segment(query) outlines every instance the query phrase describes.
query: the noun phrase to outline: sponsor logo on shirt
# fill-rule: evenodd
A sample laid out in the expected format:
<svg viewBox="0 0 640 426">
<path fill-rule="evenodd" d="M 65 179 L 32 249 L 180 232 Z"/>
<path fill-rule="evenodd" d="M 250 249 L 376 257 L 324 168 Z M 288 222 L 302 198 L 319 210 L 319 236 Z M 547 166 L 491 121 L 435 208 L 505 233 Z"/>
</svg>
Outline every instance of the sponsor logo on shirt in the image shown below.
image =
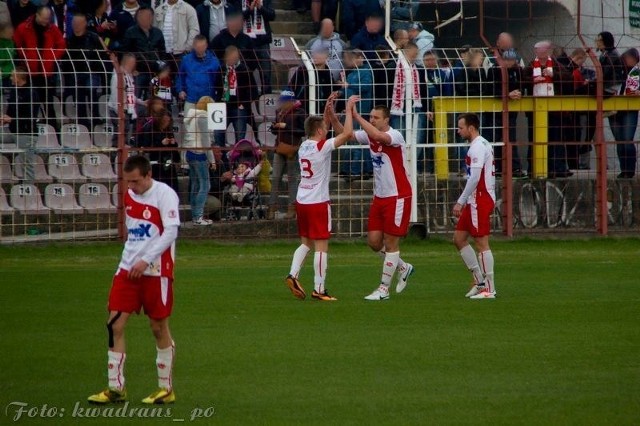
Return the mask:
<svg viewBox="0 0 640 426">
<path fill-rule="evenodd" d="M 128 228 L 129 241 L 143 241 L 147 238 L 151 238 L 150 230 L 152 225 L 150 224 L 141 224 L 135 228 Z"/>
<path fill-rule="evenodd" d="M 373 166 L 377 168 L 381 168 L 385 163 L 384 162 L 382 156 L 372 156 L 372 160 Z"/>
</svg>

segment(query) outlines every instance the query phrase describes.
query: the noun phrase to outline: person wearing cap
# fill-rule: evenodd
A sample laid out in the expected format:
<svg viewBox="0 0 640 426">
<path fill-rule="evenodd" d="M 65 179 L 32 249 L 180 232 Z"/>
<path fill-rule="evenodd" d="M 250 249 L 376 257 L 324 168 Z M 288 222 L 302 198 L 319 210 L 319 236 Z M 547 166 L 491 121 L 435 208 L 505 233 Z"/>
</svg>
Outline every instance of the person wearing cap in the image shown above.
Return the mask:
<svg viewBox="0 0 640 426">
<path fill-rule="evenodd" d="M 422 66 L 422 59 L 425 53 L 433 49 L 434 47 L 434 42 L 435 38 L 434 35 L 425 30 L 420 22 L 412 22 L 407 30 L 411 41 L 418 46 L 418 54 L 415 62 L 417 66 Z"/>
<path fill-rule="evenodd" d="M 510 100 L 518 100 L 523 96 L 524 90 L 524 71 L 519 65 L 520 58 L 515 49 L 509 49 L 502 52 L 502 59 L 507 71 L 507 78 L 508 86 L 507 93 Z M 503 116 L 502 112 L 485 114 L 485 120 L 486 128 L 484 132 L 492 142 L 498 142 L 503 141 Z M 502 98 L 502 75 L 501 68 L 497 63 L 488 69 L 488 75 L 487 79 L 489 83 L 488 87 L 495 98 Z M 522 169 L 518 146 L 512 145 L 512 178 L 524 178 L 528 174 Z M 516 123 L 518 112 L 509 112 L 509 139 L 510 143 L 515 144 L 517 139 L 516 130 Z M 502 173 L 502 146 L 494 146 L 495 167 L 496 177 Z"/>
<path fill-rule="evenodd" d="M 375 50 L 377 46 L 382 45 L 388 45 L 388 44 L 384 36 L 384 20 L 382 15 L 372 14 L 366 17 L 364 26 L 351 38 L 350 45 L 350 49 L 358 49 L 364 52 L 367 59 L 372 60 L 376 58 Z"/>
<path fill-rule="evenodd" d="M 278 208 L 278 198 L 281 191 L 282 177 L 286 169 L 288 179 L 288 204 L 286 219 L 292 219 L 296 217 L 296 207 L 295 203 L 300 173 L 297 156 L 297 152 L 305 133 L 304 124 L 307 114 L 302 104 L 296 97 L 294 92 L 290 90 L 283 90 L 278 101 L 279 106 L 276 112 L 276 119 L 271 128 L 271 132 L 276 135 L 276 145 L 272 167 L 271 185 L 272 189 L 269 200 L 268 219 L 274 219 Z"/>
</svg>

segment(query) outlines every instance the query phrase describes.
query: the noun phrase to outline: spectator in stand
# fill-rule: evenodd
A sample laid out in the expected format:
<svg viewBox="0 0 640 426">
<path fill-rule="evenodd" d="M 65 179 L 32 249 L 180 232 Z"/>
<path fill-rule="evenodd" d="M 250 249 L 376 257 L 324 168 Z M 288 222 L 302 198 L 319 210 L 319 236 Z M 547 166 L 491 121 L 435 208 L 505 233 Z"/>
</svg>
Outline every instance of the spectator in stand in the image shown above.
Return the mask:
<svg viewBox="0 0 640 426">
<path fill-rule="evenodd" d="M 272 34 L 270 22 L 276 19 L 276 14 L 273 8 L 271 0 L 241 0 L 244 20 L 244 33 L 250 36 L 253 40 L 253 45 L 256 62 L 255 66 L 259 70 L 261 82 L 261 94 L 270 94 L 272 90 L 271 85 L 271 60 L 270 45 L 272 41 Z"/>
<path fill-rule="evenodd" d="M 176 83 L 176 91 L 180 100 L 184 102 L 184 116 L 189 112 L 202 97 L 208 96 L 214 99 L 220 99 L 219 94 L 215 91 L 220 84 L 220 62 L 212 52 L 208 50 L 208 43 L 206 37 L 202 34 L 195 37 L 191 52 L 184 57 L 180 65 L 180 71 Z"/>
<path fill-rule="evenodd" d="M 376 47 L 376 52 L 377 58 L 370 62 L 373 76 L 373 95 L 374 99 L 373 104 L 375 106 L 381 105 L 389 107 L 392 96 L 393 88 L 394 84 L 396 63 L 388 47 L 380 45 Z"/>
<path fill-rule="evenodd" d="M 240 7 L 232 1 L 228 2 L 225 0 L 206 0 L 196 8 L 196 12 L 199 24 L 200 34 L 206 37 L 208 42 L 212 42 L 215 36 L 217 36 L 222 30 L 226 28 L 226 15 L 233 9 L 237 9 Z"/>
<path fill-rule="evenodd" d="M 397 29 L 393 34 L 393 40 L 395 44 L 397 49 L 403 49 L 410 41 L 410 39 L 408 31 L 403 29 Z"/>
<path fill-rule="evenodd" d="M 297 156 L 297 152 L 304 135 L 304 122 L 307 115 L 301 102 L 295 98 L 293 91 L 283 90 L 279 99 L 279 107 L 276 113 L 276 119 L 271 128 L 271 132 L 276 135 L 276 148 L 273 161 L 271 182 L 272 188 L 269 201 L 268 219 L 274 219 L 278 208 L 278 200 L 281 190 L 282 176 L 287 170 L 289 195 L 286 219 L 292 219 L 296 218 L 296 196 L 300 172 Z"/>
<path fill-rule="evenodd" d="M 590 167 L 590 153 L 592 149 L 591 142 L 595 134 L 596 113 L 593 111 L 580 111 L 574 113 L 574 132 L 572 140 L 583 143 L 578 145 L 572 144 L 567 146 L 568 168 L 573 169 L 588 170 Z M 587 95 L 594 96 L 595 92 L 595 86 L 592 80 L 595 80 L 595 76 L 592 70 L 587 69 L 583 66 L 587 58 L 587 54 L 584 49 L 578 48 L 571 53 L 567 67 L 572 74 L 573 80 L 573 87 L 575 95 Z"/>
<path fill-rule="evenodd" d="M 414 127 L 421 133 L 419 138 L 417 139 L 418 143 L 424 143 L 424 130 L 426 127 L 426 116 L 423 112 L 422 97 L 420 91 L 421 87 L 418 69 L 416 65 L 416 58 L 418 54 L 418 47 L 414 42 L 409 42 L 402 51 L 410 70 L 408 73 L 405 69 L 405 65 L 401 59 L 397 61 L 391 101 L 390 114 L 390 126 L 405 135 L 406 129 L 405 103 L 407 96 L 407 87 L 412 100 L 413 116 L 417 118 L 417 122 Z M 409 85 L 409 78 L 411 82 Z"/>
<path fill-rule="evenodd" d="M 0 71 L 1 75 L 0 84 L 0 96 L 2 93 L 2 88 L 10 87 L 12 84 L 10 80 L 15 64 L 15 58 L 16 54 L 15 47 L 13 40 L 14 31 L 10 21 L 5 21 L 4 23 L 0 23 Z"/>
<path fill-rule="evenodd" d="M 227 28 L 223 29 L 213 40 L 210 46 L 217 58 L 222 58 L 225 53 L 225 49 L 229 46 L 236 46 L 241 53 L 242 59 L 249 69 L 254 69 L 255 59 L 254 46 L 253 39 L 243 32 L 243 18 L 241 10 L 231 10 L 226 14 L 227 24 Z"/>
<path fill-rule="evenodd" d="M 418 66 L 422 66 L 422 59 L 425 53 L 433 49 L 434 47 L 435 36 L 424 29 L 421 23 L 417 22 L 414 22 L 409 25 L 408 34 L 411 41 L 416 44 L 419 50 L 418 54 L 416 58 L 416 63 Z"/>
<path fill-rule="evenodd" d="M 166 51 L 168 62 L 171 67 L 172 71 L 177 72 L 182 56 L 190 51 L 194 40 L 195 36 L 199 34 L 199 26 L 196 12 L 194 8 L 183 0 L 163 0 L 163 3 L 155 9 L 154 22 L 154 26 L 162 31 L 164 38 Z"/>
<path fill-rule="evenodd" d="M 224 60 L 224 64 L 222 68 L 222 77 L 217 91 L 221 94 L 221 100 L 227 104 L 227 125 L 233 124 L 235 136 L 235 142 L 245 138 L 247 126 L 251 112 L 251 104 L 257 97 L 257 87 L 252 73 L 242 61 L 240 56 L 240 52 L 238 48 L 234 46 L 229 46 L 225 49 Z M 216 141 L 219 146 L 225 146 L 225 140 L 226 134 L 219 134 Z"/>
<path fill-rule="evenodd" d="M 47 123 L 57 127 L 53 105 L 53 97 L 57 86 L 56 81 L 57 63 L 65 53 L 66 45 L 64 38 L 58 27 L 51 25 L 51 10 L 45 6 L 41 6 L 36 9 L 36 14 L 19 25 L 14 34 L 14 40 L 19 58 L 24 60 L 31 77 L 32 86 L 41 93 L 40 99 L 43 103 Z"/>
<path fill-rule="evenodd" d="M 417 16 L 420 2 L 417 0 L 406 0 L 404 1 L 391 1 L 391 8 L 390 16 L 391 20 L 391 29 L 395 31 L 399 28 L 406 28 L 408 27 L 407 23 L 413 22 Z"/>
<path fill-rule="evenodd" d="M 343 0 L 341 3 L 341 32 L 350 41 L 358 31 L 364 26 L 367 19 L 372 16 L 376 16 L 383 21 L 384 11 L 379 0 Z M 373 44 L 373 47 L 378 44 L 386 44 L 386 42 Z M 351 45 L 353 47 L 359 47 Z"/>
<path fill-rule="evenodd" d="M 10 13 L 8 4 L 4 1 L 0 1 L 0 26 L 3 26 L 7 24 L 12 24 L 11 17 L 11 13 Z"/>
<path fill-rule="evenodd" d="M 133 3 L 128 0 L 110 0 L 111 6 L 112 11 L 120 8 L 124 5 L 129 3 Z M 151 0 L 139 0 L 135 3 L 138 3 L 140 7 L 141 6 L 151 7 Z"/>
<path fill-rule="evenodd" d="M 61 33 L 66 36 L 67 32 L 66 24 L 67 24 L 67 0 L 43 0 L 41 5 L 46 5 L 51 9 L 52 13 L 52 24 L 56 26 L 60 29 Z"/>
<path fill-rule="evenodd" d="M 16 2 L 9 2 L 8 4 L 10 12 L 12 24 L 16 28 L 25 21 L 36 13 L 37 6 L 32 3 L 31 0 L 16 0 Z"/>
<path fill-rule="evenodd" d="M 104 78 L 104 69 L 100 53 L 103 51 L 103 46 L 98 35 L 88 30 L 87 16 L 81 13 L 75 13 L 72 22 L 72 34 L 67 39 L 66 61 L 62 63 L 66 88 L 65 95 L 70 94 L 73 98 L 77 106 L 78 122 L 91 130 L 101 117 L 97 106 L 98 94 L 97 90 Z"/>
<path fill-rule="evenodd" d="M 207 105 L 215 100 L 208 96 L 203 96 L 198 101 L 195 108 L 191 108 L 185 115 L 184 120 L 185 129 L 183 147 L 187 148 L 186 155 L 186 160 L 189 166 L 190 198 L 193 225 L 211 225 L 212 221 L 204 218 L 204 209 L 211 186 L 210 182 L 209 169 L 216 169 L 216 162 L 211 149 L 211 141 L 208 123 Z"/>
<path fill-rule="evenodd" d="M 299 14 L 304 14 L 309 10 L 310 4 L 310 0 L 292 0 L 292 4 L 291 8 L 292 10 L 296 10 Z"/>
<path fill-rule="evenodd" d="M 549 97 L 573 93 L 573 79 L 566 69 L 551 57 L 552 45 L 549 41 L 541 41 L 534 45 L 535 57 L 526 71 L 527 80 L 532 82 L 533 86 L 532 93 L 534 97 Z M 549 112 L 548 117 L 548 174 L 550 178 L 560 178 L 569 177 L 574 174 L 568 170 L 566 148 L 562 143 L 569 131 L 573 126 L 573 117 L 562 112 Z M 529 164 L 533 164 L 530 159 Z"/>
<path fill-rule="evenodd" d="M 615 46 L 615 41 L 613 35 L 609 32 L 605 31 L 598 34 L 596 38 L 596 49 L 600 54 L 599 61 L 602 68 L 604 89 L 605 96 L 619 95 L 621 86 L 625 83 L 625 68 L 623 63 Z"/>
<path fill-rule="evenodd" d="M 7 108 L 6 112 L 2 117 L 2 125 L 8 124 L 10 132 L 14 135 L 18 135 L 35 136 L 37 132 L 36 125 L 39 107 L 38 91 L 29 84 L 29 75 L 27 69 L 21 66 L 17 66 L 13 71 L 10 78 L 13 86 L 9 92 L 9 97 L 7 103 Z"/>
<path fill-rule="evenodd" d="M 141 99 L 136 97 L 136 86 L 134 73 L 136 69 L 136 56 L 131 53 L 125 53 L 120 61 L 120 72 L 124 74 L 123 78 L 124 82 L 121 93 L 118 95 L 118 70 L 114 70 L 110 83 L 110 89 L 107 106 L 109 118 L 114 129 L 113 142 L 113 146 L 117 146 L 117 141 L 119 117 L 118 108 L 121 103 L 124 103 L 125 125 L 124 134 L 127 141 L 131 140 L 134 120 L 138 117 L 137 109 L 147 104 Z"/>
<path fill-rule="evenodd" d="M 315 52 L 322 49 L 327 49 L 329 57 L 327 62 L 332 74 L 332 79 L 337 80 L 342 70 L 342 54 L 346 46 L 346 44 L 341 40 L 340 35 L 335 31 L 334 22 L 330 19 L 326 18 L 321 21 L 320 31 L 318 35 L 310 40 L 305 46 L 305 50 Z"/>
<path fill-rule="evenodd" d="M 169 112 L 171 112 L 172 94 L 172 89 L 173 85 L 171 71 L 171 67 L 167 64 L 161 64 L 159 67 L 152 80 L 151 78 L 149 92 L 151 97 L 162 99 L 164 108 Z"/>
<path fill-rule="evenodd" d="M 167 150 L 167 148 L 179 148 L 173 132 L 173 124 L 171 115 L 165 112 L 144 125 L 141 133 L 137 135 L 137 145 L 142 148 L 149 148 L 148 155 L 151 165 L 152 175 L 155 180 L 167 184 L 179 194 L 179 187 L 177 177 L 177 172 L 180 165 L 180 156 L 179 151 L 175 149 Z M 152 150 L 155 148 L 160 148 L 163 150 Z"/>
<path fill-rule="evenodd" d="M 384 20 L 381 15 L 372 14 L 367 16 L 364 26 L 351 38 L 350 45 L 350 49 L 358 49 L 364 52 L 367 59 L 376 60 L 375 48 L 380 45 L 389 46 L 384 37 Z"/>
<path fill-rule="evenodd" d="M 373 74 L 371 68 L 367 63 L 363 52 L 356 49 L 349 49 L 344 52 L 344 63 L 347 70 L 340 83 L 343 89 L 345 104 L 347 99 L 354 95 L 360 96 L 361 100 L 356 105 L 358 114 L 366 118 L 373 107 Z M 342 158 L 341 171 L 341 175 L 347 179 L 370 178 L 373 170 L 369 149 L 367 146 L 366 150 L 360 148 L 345 150 Z"/>
<path fill-rule="evenodd" d="M 498 36 L 495 43 L 495 48 L 491 49 L 484 62 L 483 67 L 487 70 L 493 66 L 497 65 L 496 54 L 500 55 L 502 56 L 506 51 L 511 50 L 515 50 L 517 54 L 514 42 L 513 37 L 510 33 L 506 32 L 501 32 Z M 518 65 L 522 68 L 524 68 L 524 62 L 520 57 Z"/>
<path fill-rule="evenodd" d="M 517 53 L 513 48 L 502 52 L 502 59 L 507 70 L 508 86 L 507 92 L 510 100 L 517 100 L 521 99 L 525 91 L 525 85 L 524 70 L 519 66 L 520 59 Z M 502 112 L 495 113 L 485 113 L 487 128 L 485 134 L 489 134 L 491 142 L 504 142 L 503 137 L 503 129 L 504 125 Z M 495 98 L 502 98 L 502 77 L 501 66 L 497 64 L 489 68 L 487 79 L 489 83 L 488 90 Z M 517 145 L 513 145 L 511 149 L 512 155 L 512 178 L 525 178 L 527 174 L 522 167 Z M 513 144 L 517 142 L 516 127 L 518 112 L 508 112 L 509 126 L 509 141 Z M 502 173 L 503 146 L 494 146 L 495 170 L 497 176 Z"/>
<path fill-rule="evenodd" d="M 108 19 L 111 22 L 115 23 L 115 28 L 112 32 L 111 37 L 111 42 L 109 46 L 111 50 L 121 50 L 121 43 L 125 33 L 130 28 L 136 25 L 135 15 L 142 4 L 137 0 L 126 0 L 119 5 L 115 7 L 112 1 L 112 10 Z"/>
<path fill-rule="evenodd" d="M 325 48 L 318 48 L 311 52 L 311 58 L 314 65 L 316 77 L 316 95 L 315 97 L 316 111 L 323 111 L 328 97 L 330 96 L 334 89 L 332 74 L 328 66 L 329 51 Z M 305 66 L 302 65 L 297 68 L 295 73 L 288 83 L 288 87 L 293 91 L 297 99 L 301 102 L 307 111 L 310 111 L 308 72 Z"/>
<path fill-rule="evenodd" d="M 90 13 L 86 14 L 87 20 L 87 26 L 88 30 L 97 34 L 104 42 L 106 46 L 110 46 L 111 40 L 116 33 L 116 23 L 109 20 L 109 17 L 107 13 L 108 4 L 107 0 L 100 0 L 97 5 L 96 9 Z"/>
<path fill-rule="evenodd" d="M 609 117 L 610 126 L 615 138 L 617 154 L 621 171 L 617 179 L 630 179 L 634 177 L 636 171 L 637 151 L 634 138 L 638 125 L 638 111 L 630 110 L 632 111 L 620 111 Z M 621 58 L 625 67 L 625 81 L 621 88 L 620 95 L 627 96 L 640 96 L 640 56 L 637 49 L 633 48 L 626 51 L 622 54 Z"/>
<path fill-rule="evenodd" d="M 434 51 L 427 51 L 423 57 L 423 68 L 419 69 L 420 73 L 420 80 L 423 87 L 421 91 L 422 97 L 423 114 L 426 116 L 426 128 L 424 131 L 424 136 L 420 136 L 418 140 L 422 143 L 435 143 L 435 130 L 433 124 L 434 114 L 433 97 L 453 96 L 454 92 L 450 74 L 438 66 L 438 57 Z M 420 149 L 418 155 L 418 164 L 417 169 L 420 173 L 425 172 L 434 173 L 434 163 L 433 148 Z"/>
<path fill-rule="evenodd" d="M 136 25 L 127 30 L 122 41 L 121 49 L 125 52 L 135 53 L 137 61 L 136 96 L 141 99 L 148 89 L 151 77 L 158 67 L 158 62 L 164 59 L 166 55 L 166 50 L 164 37 L 161 30 L 152 26 L 154 17 L 154 13 L 152 9 L 148 7 L 140 7 L 136 13 Z"/>
</svg>

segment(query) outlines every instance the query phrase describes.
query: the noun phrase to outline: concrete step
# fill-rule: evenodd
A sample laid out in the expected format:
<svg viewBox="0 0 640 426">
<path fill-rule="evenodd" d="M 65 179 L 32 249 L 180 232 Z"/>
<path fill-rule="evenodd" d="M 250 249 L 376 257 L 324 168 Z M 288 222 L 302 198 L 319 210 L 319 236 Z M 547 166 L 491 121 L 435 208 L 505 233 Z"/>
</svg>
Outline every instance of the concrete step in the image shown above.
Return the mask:
<svg viewBox="0 0 640 426">
<path fill-rule="evenodd" d="M 306 21 L 283 21 L 277 20 L 271 23 L 272 32 L 277 35 L 304 34 L 313 34 L 313 25 L 310 19 Z"/>
</svg>

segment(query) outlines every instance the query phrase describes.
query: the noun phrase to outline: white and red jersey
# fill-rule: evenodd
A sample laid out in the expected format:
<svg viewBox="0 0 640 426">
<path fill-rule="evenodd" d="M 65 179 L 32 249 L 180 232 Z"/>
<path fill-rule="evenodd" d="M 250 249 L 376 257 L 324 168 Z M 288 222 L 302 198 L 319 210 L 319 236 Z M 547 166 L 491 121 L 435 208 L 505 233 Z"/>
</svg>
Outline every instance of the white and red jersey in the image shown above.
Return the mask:
<svg viewBox="0 0 640 426">
<path fill-rule="evenodd" d="M 392 141 L 390 145 L 385 145 L 370 138 L 364 130 L 359 130 L 355 132 L 355 136 L 358 143 L 363 144 L 368 144 L 371 152 L 374 176 L 374 195 L 379 198 L 396 197 L 402 198 L 412 196 L 412 189 L 409 180 L 405 149 L 405 141 L 401 133 L 391 127 L 386 133 L 390 136 Z"/>
<path fill-rule="evenodd" d="M 481 168 L 480 179 L 476 187 L 473 191 L 469 198 L 468 203 L 474 204 L 476 200 L 476 195 L 480 193 L 490 195 L 495 204 L 496 199 L 495 188 L 495 169 L 493 149 L 489 142 L 481 136 L 477 136 L 470 145 L 465 160 L 467 167 L 467 172 L 469 176 L 473 168 Z"/>
<path fill-rule="evenodd" d="M 326 202 L 330 201 L 329 192 L 329 184 L 331 169 L 331 154 L 335 149 L 335 138 L 319 141 L 309 140 L 304 141 L 300 146 L 298 152 L 298 159 L 301 173 L 301 177 L 297 193 L 296 201 L 301 204 L 314 204 Z"/>
<path fill-rule="evenodd" d="M 126 192 L 124 201 L 125 211 L 125 223 L 128 233 L 119 267 L 121 269 L 129 271 L 137 262 L 143 258 L 162 235 L 166 226 L 180 226 L 179 213 L 179 198 L 173 189 L 165 184 L 154 180 L 150 189 L 142 194 L 136 194 L 130 190 Z M 150 259 L 148 268 L 143 274 L 147 276 L 157 276 L 173 278 L 175 250 L 175 241 L 155 259 Z"/>
</svg>

